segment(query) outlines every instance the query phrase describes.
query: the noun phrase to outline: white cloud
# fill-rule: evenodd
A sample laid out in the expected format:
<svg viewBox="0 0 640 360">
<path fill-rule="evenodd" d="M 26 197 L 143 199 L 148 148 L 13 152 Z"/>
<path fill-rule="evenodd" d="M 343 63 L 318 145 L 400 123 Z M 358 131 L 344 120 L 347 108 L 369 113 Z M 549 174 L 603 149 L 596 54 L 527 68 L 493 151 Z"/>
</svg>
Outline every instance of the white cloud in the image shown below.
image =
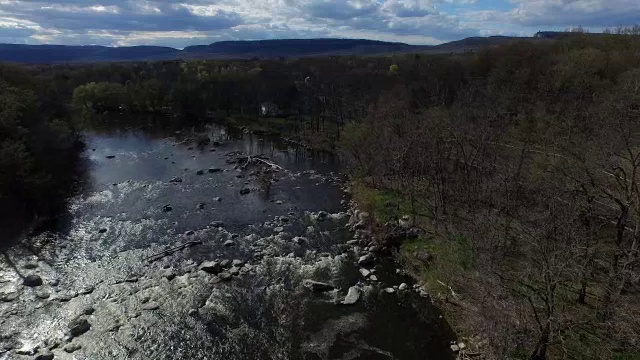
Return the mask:
<svg viewBox="0 0 640 360">
<path fill-rule="evenodd" d="M 636 0 L 515 0 L 516 7 L 508 13 L 515 23 L 533 26 L 561 26 L 582 25 L 594 27 L 599 27 L 617 25 L 629 25 L 640 21 L 640 1 Z"/>
<path fill-rule="evenodd" d="M 0 0 L 0 41 L 37 43 L 46 42 L 120 45 L 141 44 L 164 44 L 181 47 L 226 39 L 263 39 L 293 37 L 359 37 L 421 44 L 430 44 L 477 35 L 511 34 L 530 35 L 537 30 L 578 25 L 595 28 L 620 24 L 625 25 L 640 21 L 640 1 L 636 0 L 27 0 Z M 14 19 L 3 24 L 1 19 Z"/>
</svg>

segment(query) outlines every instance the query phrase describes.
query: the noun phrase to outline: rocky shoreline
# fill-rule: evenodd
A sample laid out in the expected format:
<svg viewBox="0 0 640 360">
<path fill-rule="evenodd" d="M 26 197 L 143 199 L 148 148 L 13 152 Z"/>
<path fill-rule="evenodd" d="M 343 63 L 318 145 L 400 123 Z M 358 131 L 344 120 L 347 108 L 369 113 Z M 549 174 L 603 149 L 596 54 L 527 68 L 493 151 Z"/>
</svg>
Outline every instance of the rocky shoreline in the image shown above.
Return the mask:
<svg viewBox="0 0 640 360">
<path fill-rule="evenodd" d="M 426 284 L 420 285 L 423 280 L 419 275 L 406 270 L 398 259 L 399 249 L 403 240 L 417 238 L 422 234 L 423 230 L 416 227 L 412 227 L 409 216 L 405 216 L 396 223 L 379 224 L 369 213 L 361 210 L 355 200 L 351 200 L 349 210 L 350 218 L 347 225 L 354 234 L 354 239 L 347 242 L 358 258 L 359 271 L 363 278 L 377 281 L 375 265 L 376 261 L 379 257 L 387 257 L 393 259 L 398 266 L 396 273 L 411 277 L 415 283 L 410 287 L 405 283 L 382 289 L 386 292 L 391 294 L 400 291 L 412 290 L 418 294 L 426 301 L 435 306 L 448 308 L 452 305 L 438 298 L 434 299 L 427 289 Z M 458 359 L 464 359 L 469 355 L 468 344 L 453 338 L 450 343 L 450 349 Z M 430 259 L 422 254 L 412 254 L 417 261 L 428 264 Z M 480 352 L 475 351 L 471 354 L 475 357 L 482 358 Z M 350 189 L 345 187 L 345 192 L 350 193 Z"/>
</svg>

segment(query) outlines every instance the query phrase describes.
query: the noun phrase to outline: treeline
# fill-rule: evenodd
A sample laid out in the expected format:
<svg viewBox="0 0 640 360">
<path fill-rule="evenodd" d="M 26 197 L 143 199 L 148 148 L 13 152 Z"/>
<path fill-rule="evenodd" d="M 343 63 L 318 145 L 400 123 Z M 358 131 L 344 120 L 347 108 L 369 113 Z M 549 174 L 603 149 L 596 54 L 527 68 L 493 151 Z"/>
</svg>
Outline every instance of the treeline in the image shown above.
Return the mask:
<svg viewBox="0 0 640 360">
<path fill-rule="evenodd" d="M 56 65 L 36 68 L 42 78 L 50 82 L 64 103 L 70 103 L 77 113 L 92 114 L 111 114 L 118 113 L 145 114 L 178 118 L 188 121 L 201 121 L 237 119 L 254 121 L 259 117 L 285 119 L 293 125 L 297 133 L 311 139 L 322 136 L 335 144 L 344 125 L 351 121 L 365 117 L 371 104 L 385 91 L 392 89 L 399 84 L 404 84 L 415 92 L 415 99 L 423 105 L 447 101 L 448 94 L 444 87 L 462 81 L 459 64 L 444 57 L 412 55 L 393 57 L 344 57 L 291 60 L 186 61 L 173 61 L 138 63 L 96 64 L 77 66 Z M 439 87 L 438 94 L 428 93 Z"/>
<path fill-rule="evenodd" d="M 456 68 L 457 81 L 401 84 L 377 97 L 364 120 L 351 123 L 344 132 L 342 146 L 356 180 L 356 195 L 388 225 L 378 230 L 383 233 L 401 221 L 410 221 L 428 231 L 422 239 L 403 245 L 402 257 L 433 291 L 453 306 L 461 334 L 486 345 L 481 350 L 488 358 L 571 359 L 637 359 L 640 355 L 640 119 L 640 39 L 634 36 L 577 36 L 553 43 L 520 43 L 486 50 L 462 59 L 447 59 L 447 64 Z"/>
<path fill-rule="evenodd" d="M 40 81 L 31 70 L 15 66 L 0 65 L 0 230 L 3 236 L 0 246 L 4 245 L 18 235 L 37 219 L 44 219 L 57 213 L 63 208 L 65 200 L 74 184 L 81 145 L 78 136 L 71 123 L 66 103 L 57 101 L 56 91 L 49 82 Z"/>
</svg>

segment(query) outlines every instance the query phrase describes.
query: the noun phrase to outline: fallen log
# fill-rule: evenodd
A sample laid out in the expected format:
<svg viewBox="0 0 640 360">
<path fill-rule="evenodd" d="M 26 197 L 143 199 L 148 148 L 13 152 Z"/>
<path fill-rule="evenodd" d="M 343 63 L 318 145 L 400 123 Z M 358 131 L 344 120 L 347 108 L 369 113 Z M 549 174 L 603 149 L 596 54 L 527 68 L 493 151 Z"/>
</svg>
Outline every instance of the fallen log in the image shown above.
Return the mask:
<svg viewBox="0 0 640 360">
<path fill-rule="evenodd" d="M 150 256 L 143 259 L 143 261 L 146 261 L 153 262 L 170 255 L 181 250 L 198 245 L 200 245 L 203 243 L 200 241 L 191 241 L 184 244 L 171 248 L 165 250 L 159 253 Z"/>
<path fill-rule="evenodd" d="M 310 146 L 302 142 L 298 141 L 288 138 L 282 138 L 284 141 L 297 145 L 306 149 L 310 149 Z"/>
<path fill-rule="evenodd" d="M 245 168 L 250 164 L 253 162 L 259 162 L 264 164 L 267 165 L 273 169 L 275 169 L 283 171 L 287 171 L 287 170 L 261 156 L 249 156 L 243 159 L 244 164 L 243 168 Z"/>
<path fill-rule="evenodd" d="M 270 161 L 264 159 L 258 158 L 253 158 L 253 160 L 261 162 L 273 168 L 279 169 L 280 170 L 285 171 L 287 170 L 278 165 Z"/>
</svg>

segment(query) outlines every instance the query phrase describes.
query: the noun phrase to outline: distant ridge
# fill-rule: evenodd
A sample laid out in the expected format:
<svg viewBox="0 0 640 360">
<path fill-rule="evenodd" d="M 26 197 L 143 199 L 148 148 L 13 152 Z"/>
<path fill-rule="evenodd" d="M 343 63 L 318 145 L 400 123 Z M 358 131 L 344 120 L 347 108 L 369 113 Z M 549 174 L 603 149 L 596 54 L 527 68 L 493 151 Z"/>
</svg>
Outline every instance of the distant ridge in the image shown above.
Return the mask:
<svg viewBox="0 0 640 360">
<path fill-rule="evenodd" d="M 78 62 L 99 62 L 122 61 L 163 59 L 169 59 L 176 58 L 179 54 L 179 50 L 168 47 L 145 46 L 123 47 L 87 46 L 40 45 L 0 44 L 0 61 L 6 62 L 29 63 L 55 63 Z"/>
<path fill-rule="evenodd" d="M 63 63 L 141 61 L 187 59 L 238 59 L 261 58 L 290 58 L 328 56 L 373 55 L 420 52 L 458 52 L 474 50 L 481 47 L 502 44 L 510 41 L 532 39 L 512 37 L 474 37 L 434 46 L 409 45 L 402 43 L 355 39 L 297 39 L 242 41 L 223 41 L 206 45 L 190 46 L 180 50 L 168 47 L 150 46 L 116 47 L 94 46 L 36 45 L 0 44 L 0 62 L 9 62 L 33 64 Z"/>
<path fill-rule="evenodd" d="M 370 40 L 352 39 L 287 39 L 281 40 L 237 41 L 229 41 L 217 42 L 209 45 L 191 46 L 184 49 L 184 53 L 214 55 L 228 57 L 292 57 L 325 56 L 330 55 L 353 55 L 376 54 L 397 52 L 418 51 L 428 47 L 424 46 L 414 46 L 402 43 L 396 43 Z"/>
</svg>

